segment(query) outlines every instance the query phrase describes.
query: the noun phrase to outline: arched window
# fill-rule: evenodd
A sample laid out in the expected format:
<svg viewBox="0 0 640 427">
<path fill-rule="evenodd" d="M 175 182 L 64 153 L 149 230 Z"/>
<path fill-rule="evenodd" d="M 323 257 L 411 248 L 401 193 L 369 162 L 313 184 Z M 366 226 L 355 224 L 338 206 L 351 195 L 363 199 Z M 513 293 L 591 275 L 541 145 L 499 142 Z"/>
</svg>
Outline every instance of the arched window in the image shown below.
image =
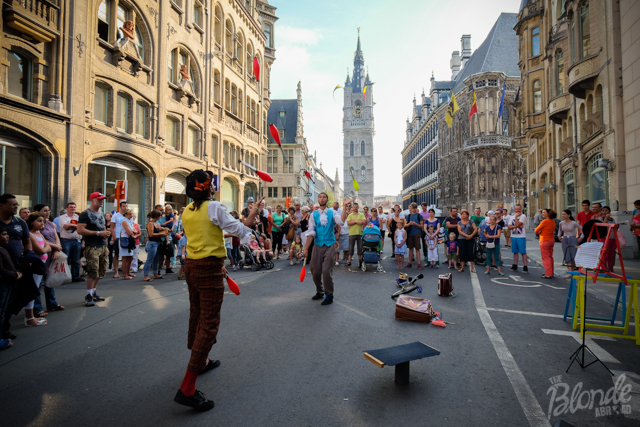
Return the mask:
<svg viewBox="0 0 640 427">
<path fill-rule="evenodd" d="M 574 175 L 574 171 L 572 168 L 567 170 L 564 174 L 563 178 L 564 182 L 564 193 L 565 199 L 564 201 L 566 209 L 570 209 L 574 214 L 576 213 L 575 208 L 575 188 Z"/>
<path fill-rule="evenodd" d="M 230 111 L 235 115 L 237 115 L 237 88 L 235 84 L 231 84 L 231 96 Z"/>
<path fill-rule="evenodd" d="M 242 67 L 244 63 L 244 39 L 241 33 L 239 31 L 236 36 L 236 60 L 240 63 L 238 64 Z"/>
<path fill-rule="evenodd" d="M 228 154 L 229 148 L 229 143 L 226 141 L 224 141 L 223 144 L 223 158 L 222 162 L 224 166 L 228 167 L 229 163 L 229 152 Z"/>
<path fill-rule="evenodd" d="M 601 117 L 602 123 L 604 123 L 603 104 L 602 90 L 602 86 L 598 85 L 595 92 L 595 102 L 596 112 L 600 113 Z"/>
<path fill-rule="evenodd" d="M 366 166 L 363 165 L 361 168 L 361 180 L 364 181 L 366 180 Z"/>
<path fill-rule="evenodd" d="M 603 168 L 598 166 L 598 161 L 603 158 L 603 154 L 600 152 L 591 157 L 587 162 L 588 166 L 587 168 L 588 172 L 587 181 L 587 194 L 592 203 L 600 203 L 604 205 L 608 204 L 608 172 Z"/>
<path fill-rule="evenodd" d="M 361 156 L 365 156 L 366 155 L 365 152 L 365 143 L 363 140 L 360 145 L 361 145 L 360 149 L 361 153 L 360 154 Z"/>
<path fill-rule="evenodd" d="M 503 107 L 502 116 L 502 125 L 503 129 L 502 130 L 504 135 L 508 136 L 509 134 L 509 111 L 511 107 L 506 105 Z"/>
<path fill-rule="evenodd" d="M 252 76 L 254 75 L 253 70 L 253 48 L 252 44 L 248 41 L 247 40 L 246 57 L 246 68 L 247 74 L 248 76 Z"/>
<path fill-rule="evenodd" d="M 136 37 L 135 44 L 139 55 L 143 63 L 145 63 L 146 59 L 145 55 L 146 53 L 145 49 L 144 40 L 142 33 L 140 30 L 138 25 L 136 25 L 135 29 L 136 33 Z"/>
<path fill-rule="evenodd" d="M 172 83 L 176 84 L 184 79 L 180 72 L 183 65 L 186 65 L 187 71 L 191 84 L 191 88 L 195 96 L 199 99 L 199 91 L 200 85 L 198 80 L 199 76 L 196 64 L 189 52 L 184 47 L 179 47 L 172 50 L 168 59 L 168 80 Z"/>
<path fill-rule="evenodd" d="M 586 117 L 587 119 L 590 118 L 593 113 L 594 113 L 593 108 L 593 95 L 591 94 L 589 94 L 587 98 L 587 102 Z"/>
<path fill-rule="evenodd" d="M 586 111 L 584 103 L 581 103 L 579 110 L 578 132 L 579 132 L 580 137 L 579 141 L 582 142 L 586 139 L 586 132 L 583 127 L 586 117 Z"/>
<path fill-rule="evenodd" d="M 541 84 L 540 80 L 535 80 L 532 87 L 533 91 L 533 109 L 534 113 L 538 113 L 542 111 L 542 97 Z"/>
<path fill-rule="evenodd" d="M 179 128 L 180 122 L 177 120 L 167 115 L 166 120 L 166 126 L 165 145 L 173 148 L 177 148 L 179 144 L 180 135 Z"/>
<path fill-rule="evenodd" d="M 590 24 L 589 7 L 589 3 L 585 1 L 580 7 L 580 17 L 579 28 L 580 32 L 579 36 L 580 50 L 579 48 L 580 58 L 584 58 L 590 55 Z"/>
<path fill-rule="evenodd" d="M 251 120 L 251 126 L 253 126 L 255 128 L 257 125 L 256 103 L 256 102 L 252 100 L 251 103 L 251 116 L 250 114 Z"/>
<path fill-rule="evenodd" d="M 531 48 L 532 52 L 531 56 L 536 56 L 540 54 L 540 27 L 536 27 L 532 29 L 531 36 Z"/>
<path fill-rule="evenodd" d="M 203 13 L 203 8 L 199 1 L 195 0 L 194 0 L 193 5 L 193 21 L 196 26 L 200 29 L 204 28 L 203 22 L 204 24 Z"/>
<path fill-rule="evenodd" d="M 231 87 L 229 79 L 225 79 L 225 103 L 224 107 L 226 111 L 231 111 L 230 108 L 231 103 L 230 102 L 230 93 Z"/>
<path fill-rule="evenodd" d="M 28 101 L 32 101 L 32 83 L 33 79 L 32 74 L 32 62 L 30 58 L 21 52 L 17 52 L 12 50 L 7 55 L 9 62 L 7 81 L 8 85 L 7 89 L 9 94 L 20 97 Z"/>
<path fill-rule="evenodd" d="M 218 46 L 221 47 L 222 43 L 222 13 L 220 8 L 217 4 L 215 7 L 214 34 L 215 41 Z"/>
<path fill-rule="evenodd" d="M 231 20 L 227 19 L 225 25 L 225 50 L 228 55 L 231 56 L 233 55 L 233 26 Z"/>
<path fill-rule="evenodd" d="M 243 110 L 243 92 L 240 88 L 238 91 L 238 117 L 241 118 L 242 118 Z M 247 121 L 249 121 L 250 118 L 248 117 L 243 118 Z"/>
<path fill-rule="evenodd" d="M 214 103 L 218 104 L 219 106 L 221 103 L 221 75 L 219 70 L 215 69 L 214 72 Z"/>
<path fill-rule="evenodd" d="M 558 50 L 556 54 L 556 95 L 558 96 L 562 94 L 564 90 L 564 56 L 562 50 Z"/>
<path fill-rule="evenodd" d="M 353 157 L 354 155 L 354 144 L 353 142 L 354 141 L 350 142 L 350 156 Z"/>
<path fill-rule="evenodd" d="M 149 130 L 147 124 L 149 121 L 149 108 L 148 104 L 138 101 L 136 104 L 136 109 L 135 113 L 136 117 L 135 119 L 136 125 L 136 135 L 137 135 L 145 139 L 149 139 Z"/>
</svg>

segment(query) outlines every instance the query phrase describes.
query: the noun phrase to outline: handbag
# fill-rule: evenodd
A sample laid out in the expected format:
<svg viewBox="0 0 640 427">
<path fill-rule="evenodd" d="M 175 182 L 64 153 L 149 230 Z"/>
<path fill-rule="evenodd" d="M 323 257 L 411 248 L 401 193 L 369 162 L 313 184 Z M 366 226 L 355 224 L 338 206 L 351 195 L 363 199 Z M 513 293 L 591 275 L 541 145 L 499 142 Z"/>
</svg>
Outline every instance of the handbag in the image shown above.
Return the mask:
<svg viewBox="0 0 640 427">
<path fill-rule="evenodd" d="M 48 270 L 46 280 L 44 285 L 51 288 L 61 285 L 65 283 L 71 282 L 72 278 L 71 270 L 67 261 L 68 257 L 64 252 L 60 252 L 59 258 L 51 263 Z"/>
<path fill-rule="evenodd" d="M 120 237 L 119 242 L 120 240 L 120 247 L 124 249 L 128 249 L 129 245 L 129 240 L 131 239 L 127 236 L 125 237 Z"/>
<path fill-rule="evenodd" d="M 295 234 L 295 229 L 292 227 L 290 227 L 286 235 L 286 240 L 290 242 L 293 241 Z"/>
<path fill-rule="evenodd" d="M 489 249 L 494 249 L 495 247 L 495 242 L 487 242 L 486 244 L 486 248 Z"/>
</svg>

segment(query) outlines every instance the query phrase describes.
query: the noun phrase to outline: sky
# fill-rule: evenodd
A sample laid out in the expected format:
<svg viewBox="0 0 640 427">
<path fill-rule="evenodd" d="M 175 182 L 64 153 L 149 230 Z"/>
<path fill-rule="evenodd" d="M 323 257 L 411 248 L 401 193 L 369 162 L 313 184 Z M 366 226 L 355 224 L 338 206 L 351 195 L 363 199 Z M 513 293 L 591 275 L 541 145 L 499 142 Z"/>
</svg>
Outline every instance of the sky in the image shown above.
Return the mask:
<svg viewBox="0 0 640 427">
<path fill-rule="evenodd" d="M 337 167 L 342 183 L 342 146 L 343 142 L 342 125 L 343 92 L 338 88 L 333 101 L 332 92 L 337 84 L 344 85 L 348 70 L 352 73 L 359 26 L 364 60 L 374 86 L 374 114 L 375 126 L 374 147 L 375 195 L 396 195 L 402 190 L 401 169 L 401 151 L 405 141 L 406 119 L 411 113 L 414 94 L 419 101 L 423 88 L 428 97 L 432 70 L 436 80 L 449 80 L 451 76 L 449 62 L 452 51 L 460 50 L 460 39 L 463 34 L 470 34 L 472 50 L 476 49 L 488 34 L 501 12 L 518 13 L 520 0 L 493 0 L 487 1 L 455 0 L 443 1 L 421 0 L 269 0 L 270 4 L 277 7 L 276 14 L 279 18 L 274 27 L 274 42 L 276 59 L 271 71 L 271 99 L 295 99 L 297 82 L 301 81 L 304 133 L 311 154 L 316 151 L 318 163 L 322 163 L 323 170 L 333 179 Z"/>
</svg>

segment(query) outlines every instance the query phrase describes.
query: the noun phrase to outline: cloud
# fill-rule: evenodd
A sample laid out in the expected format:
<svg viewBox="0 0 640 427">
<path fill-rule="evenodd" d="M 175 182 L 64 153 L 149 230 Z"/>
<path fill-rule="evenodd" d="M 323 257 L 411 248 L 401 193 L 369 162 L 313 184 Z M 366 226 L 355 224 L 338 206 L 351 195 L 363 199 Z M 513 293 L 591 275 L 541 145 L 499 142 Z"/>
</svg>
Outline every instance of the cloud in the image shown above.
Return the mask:
<svg viewBox="0 0 640 427">
<path fill-rule="evenodd" d="M 277 31 L 276 35 L 277 39 L 276 43 L 280 47 L 290 45 L 304 45 L 309 46 L 316 45 L 323 37 L 321 30 L 303 28 L 299 28 L 283 25 L 277 27 Z"/>
</svg>

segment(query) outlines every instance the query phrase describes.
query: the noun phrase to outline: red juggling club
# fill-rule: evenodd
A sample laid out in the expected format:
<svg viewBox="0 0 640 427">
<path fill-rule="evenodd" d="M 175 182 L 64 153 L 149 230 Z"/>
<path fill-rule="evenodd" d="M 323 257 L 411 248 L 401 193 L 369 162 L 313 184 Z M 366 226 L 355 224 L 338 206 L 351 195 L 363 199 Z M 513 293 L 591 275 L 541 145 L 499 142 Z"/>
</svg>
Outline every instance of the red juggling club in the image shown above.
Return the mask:
<svg viewBox="0 0 640 427">
<path fill-rule="evenodd" d="M 306 276 L 306 266 L 307 258 L 305 257 L 303 264 L 302 271 L 301 269 L 300 276 L 300 282 L 303 282 Z"/>
<path fill-rule="evenodd" d="M 283 155 L 284 161 L 286 165 L 288 161 L 288 160 L 281 145 L 280 135 L 279 134 L 278 130 L 275 125 L 276 124 L 270 124 L 269 126 L 269 130 L 271 135 L 278 145 Z"/>
<path fill-rule="evenodd" d="M 226 278 L 227 284 L 229 288 L 234 294 L 238 295 L 240 294 L 240 290 L 238 285 L 232 278 L 227 275 Z"/>
<path fill-rule="evenodd" d="M 254 171 L 255 171 L 259 178 L 267 182 L 272 182 L 273 178 L 267 173 L 263 171 L 258 170 L 254 167 L 249 164 L 248 164 L 243 161 L 238 161 L 243 164 Z"/>
<path fill-rule="evenodd" d="M 257 57 L 254 57 L 253 64 L 253 69 L 256 80 L 257 81 L 259 82 L 260 80 L 260 65 Z"/>
</svg>

